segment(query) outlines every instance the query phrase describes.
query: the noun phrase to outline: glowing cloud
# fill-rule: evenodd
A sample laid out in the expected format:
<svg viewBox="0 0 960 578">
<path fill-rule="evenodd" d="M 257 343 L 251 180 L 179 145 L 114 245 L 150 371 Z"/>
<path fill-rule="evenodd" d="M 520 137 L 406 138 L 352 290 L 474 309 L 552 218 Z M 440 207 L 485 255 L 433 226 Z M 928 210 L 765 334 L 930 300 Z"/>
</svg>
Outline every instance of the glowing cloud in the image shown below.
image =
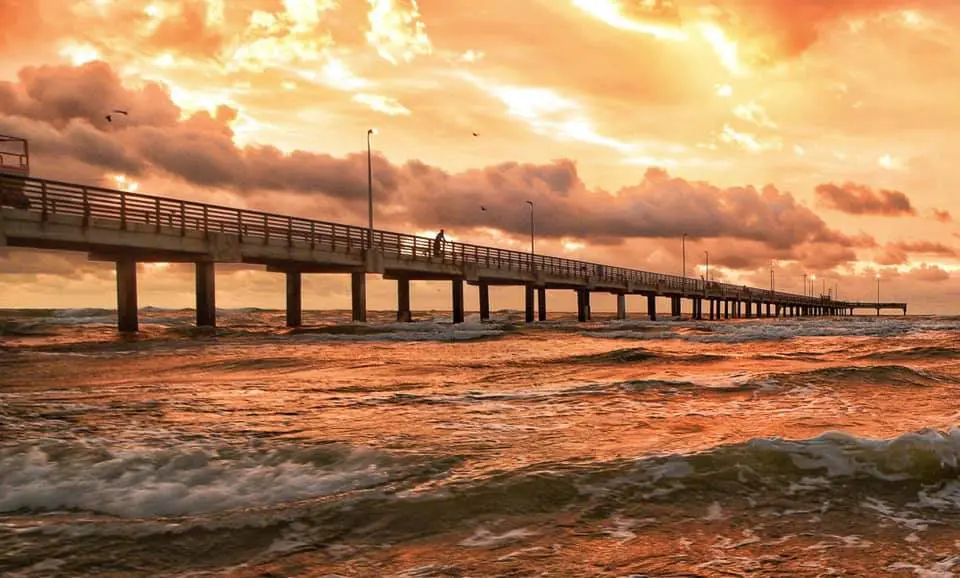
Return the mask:
<svg viewBox="0 0 960 578">
<path fill-rule="evenodd" d="M 325 49 L 333 43 L 329 35 L 318 30 L 321 13 L 337 7 L 333 0 L 284 0 L 285 11 L 277 14 L 257 10 L 250 14 L 247 27 L 228 56 L 228 70 L 242 69 L 259 72 L 266 68 L 284 68 L 317 62 L 322 59 Z"/>
<path fill-rule="evenodd" d="M 754 102 L 750 102 L 742 105 L 737 105 L 733 110 L 733 114 L 739 118 L 757 125 L 769 128 L 777 128 L 777 125 L 769 117 L 765 109 L 760 105 Z"/>
<path fill-rule="evenodd" d="M 763 140 L 754 135 L 748 133 L 738 132 L 728 125 L 724 125 L 723 130 L 719 138 L 723 142 L 739 146 L 750 152 L 760 152 L 766 150 L 778 150 L 782 148 L 782 144 L 779 139 Z"/>
<path fill-rule="evenodd" d="M 323 79 L 326 84 L 340 90 L 349 91 L 353 91 L 368 86 L 370 82 L 355 75 L 343 61 L 331 56 L 329 56 L 322 70 Z"/>
<path fill-rule="evenodd" d="M 730 72 L 735 75 L 741 75 L 745 74 L 745 70 L 739 59 L 739 52 L 737 43 L 730 40 L 722 29 L 716 25 L 704 23 L 700 25 L 700 32 L 710 45 L 718 57 L 722 65 Z"/>
<path fill-rule="evenodd" d="M 64 46 L 60 51 L 60 55 L 69 60 L 73 65 L 78 66 L 85 64 L 92 61 L 98 60 L 100 57 L 98 50 L 94 47 L 87 44 L 80 44 L 72 43 Z"/>
<path fill-rule="evenodd" d="M 587 14 L 615 28 L 648 35 L 659 39 L 681 41 L 689 39 L 687 34 L 676 27 L 666 26 L 650 22 L 645 22 L 630 18 L 623 14 L 621 3 L 617 0 L 571 0 L 572 4 Z"/>
<path fill-rule="evenodd" d="M 426 33 L 424 24 L 420 18 L 419 9 L 416 0 L 368 0 L 371 6 L 368 16 L 370 29 L 366 34 L 367 43 L 376 48 L 381 57 L 395 65 L 401 61 L 410 63 L 416 55 L 428 55 L 432 53 L 432 45 Z"/>
<path fill-rule="evenodd" d="M 503 102 L 506 106 L 510 115 L 524 119 L 537 133 L 551 136 L 564 140 L 574 140 L 615 149 L 625 153 L 634 149 L 633 145 L 599 133 L 583 111 L 581 106 L 573 100 L 562 96 L 550 89 L 530 87 L 498 86 L 475 80 L 483 89 Z"/>
<path fill-rule="evenodd" d="M 378 95 L 361 93 L 353 96 L 352 100 L 366 105 L 376 111 L 392 116 L 406 116 L 411 114 L 411 111 L 398 102 L 395 98 Z"/>
</svg>

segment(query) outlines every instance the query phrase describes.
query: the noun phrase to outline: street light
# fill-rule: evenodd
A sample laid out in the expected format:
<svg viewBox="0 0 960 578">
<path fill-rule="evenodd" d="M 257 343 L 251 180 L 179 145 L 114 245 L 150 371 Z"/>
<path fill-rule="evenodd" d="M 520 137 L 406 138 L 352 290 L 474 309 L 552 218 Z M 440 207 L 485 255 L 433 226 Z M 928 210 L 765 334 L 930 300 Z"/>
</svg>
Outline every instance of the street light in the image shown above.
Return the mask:
<svg viewBox="0 0 960 578">
<path fill-rule="evenodd" d="M 368 158 L 368 249 L 371 249 L 373 244 L 373 200 L 372 177 L 372 162 L 371 139 L 373 135 L 377 134 L 377 130 L 371 127 L 367 132 Z"/>
<path fill-rule="evenodd" d="M 809 295 L 810 297 L 814 297 L 814 283 L 816 278 L 816 274 L 811 274 L 810 277 L 810 286 Z"/>
<path fill-rule="evenodd" d="M 775 271 L 776 261 L 771 259 L 770 272 L 770 280 L 771 294 L 775 294 Z"/>
<path fill-rule="evenodd" d="M 879 273 L 877 275 L 876 273 L 877 289 L 877 313 L 879 317 L 879 315 L 880 307 L 879 309 L 880 301 L 880 281 L 881 277 Z"/>
<path fill-rule="evenodd" d="M 705 281 L 709 282 L 710 278 L 709 277 L 709 251 L 704 250 L 705 256 Z"/>
<path fill-rule="evenodd" d="M 807 286 L 808 288 L 807 281 L 807 275 L 805 272 L 803 275 L 803 294 L 805 298 L 807 295 Z"/>
<path fill-rule="evenodd" d="M 682 244 L 682 291 L 685 291 L 686 279 L 685 256 L 685 238 L 688 236 L 687 233 L 683 233 L 681 238 Z"/>
<path fill-rule="evenodd" d="M 534 205 L 533 201 L 528 200 L 524 202 L 530 206 L 530 223 L 531 255 L 531 259 L 535 254 L 535 250 L 534 237 L 535 233 L 534 224 Z"/>
</svg>

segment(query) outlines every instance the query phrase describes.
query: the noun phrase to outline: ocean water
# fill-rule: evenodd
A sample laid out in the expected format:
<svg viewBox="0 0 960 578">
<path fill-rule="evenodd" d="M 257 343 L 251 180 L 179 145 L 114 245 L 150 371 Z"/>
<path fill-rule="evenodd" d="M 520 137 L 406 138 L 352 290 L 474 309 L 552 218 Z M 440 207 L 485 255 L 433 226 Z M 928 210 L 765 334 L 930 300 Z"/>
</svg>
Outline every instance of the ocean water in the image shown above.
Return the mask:
<svg viewBox="0 0 960 578">
<path fill-rule="evenodd" d="M 598 320 L 584 325 L 567 318 L 526 327 L 517 312 L 499 312 L 493 322 L 450 325 L 444 313 L 420 313 L 413 324 L 394 324 L 385 312 L 368 324 L 351 325 L 348 312 L 307 312 L 305 330 L 285 330 L 282 311 L 222 310 L 217 332 L 191 328 L 192 312 L 146 309 L 141 336 L 116 336 L 110 310 L 0 311 L 0 576 L 396 576 L 400 577 L 567 576 L 953 576 L 960 568 L 960 317 L 900 317 L 706 322 Z"/>
</svg>

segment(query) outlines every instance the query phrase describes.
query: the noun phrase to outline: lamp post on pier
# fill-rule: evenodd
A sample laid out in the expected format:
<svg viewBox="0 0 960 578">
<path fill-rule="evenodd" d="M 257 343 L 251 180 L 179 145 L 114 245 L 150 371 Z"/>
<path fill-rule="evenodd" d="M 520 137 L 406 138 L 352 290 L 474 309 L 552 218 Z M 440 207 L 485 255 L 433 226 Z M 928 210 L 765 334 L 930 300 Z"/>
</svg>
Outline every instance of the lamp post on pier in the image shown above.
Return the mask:
<svg viewBox="0 0 960 578">
<path fill-rule="evenodd" d="M 704 250 L 705 258 L 705 273 L 704 277 L 706 282 L 709 282 L 710 279 L 709 274 L 709 251 Z"/>
<path fill-rule="evenodd" d="M 372 250 L 373 242 L 373 227 L 374 220 L 373 213 L 372 167 L 372 151 L 371 140 L 373 135 L 377 134 L 377 130 L 371 127 L 367 132 L 368 158 L 368 244 L 367 248 Z"/>
<path fill-rule="evenodd" d="M 687 233 L 683 233 L 681 238 L 682 250 L 682 292 L 685 292 L 686 279 L 685 256 L 685 240 L 687 236 Z"/>
<path fill-rule="evenodd" d="M 534 205 L 533 201 L 528 200 L 524 202 L 530 206 L 530 247 L 531 258 L 535 253 L 535 239 L 534 216 Z"/>
<path fill-rule="evenodd" d="M 880 285 L 881 275 L 876 273 L 877 291 L 877 295 L 876 299 L 877 307 L 877 316 L 881 315 L 880 314 Z"/>
</svg>

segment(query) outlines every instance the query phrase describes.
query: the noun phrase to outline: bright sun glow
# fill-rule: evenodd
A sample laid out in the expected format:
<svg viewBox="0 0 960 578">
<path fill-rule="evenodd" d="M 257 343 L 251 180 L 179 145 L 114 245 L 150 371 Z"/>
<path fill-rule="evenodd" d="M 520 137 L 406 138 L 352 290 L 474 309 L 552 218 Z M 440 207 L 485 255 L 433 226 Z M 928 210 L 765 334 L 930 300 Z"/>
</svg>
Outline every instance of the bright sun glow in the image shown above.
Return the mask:
<svg viewBox="0 0 960 578">
<path fill-rule="evenodd" d="M 91 45 L 83 44 L 72 44 L 65 45 L 60 51 L 61 56 L 71 61 L 74 66 L 79 66 L 99 59 L 100 55 L 97 49 Z"/>
</svg>

